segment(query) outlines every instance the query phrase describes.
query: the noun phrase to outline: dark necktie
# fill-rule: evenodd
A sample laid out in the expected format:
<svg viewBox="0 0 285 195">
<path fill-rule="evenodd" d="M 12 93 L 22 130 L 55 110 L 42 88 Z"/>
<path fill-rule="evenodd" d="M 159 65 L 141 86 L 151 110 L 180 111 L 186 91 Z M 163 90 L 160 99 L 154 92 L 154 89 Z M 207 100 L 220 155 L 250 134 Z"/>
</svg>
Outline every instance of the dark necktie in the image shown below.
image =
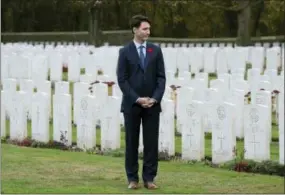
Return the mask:
<svg viewBox="0 0 285 195">
<path fill-rule="evenodd" d="M 139 54 L 141 64 L 144 69 L 145 66 L 145 57 L 143 51 L 144 46 L 142 44 L 139 48 L 139 52 L 140 56 Z"/>
</svg>

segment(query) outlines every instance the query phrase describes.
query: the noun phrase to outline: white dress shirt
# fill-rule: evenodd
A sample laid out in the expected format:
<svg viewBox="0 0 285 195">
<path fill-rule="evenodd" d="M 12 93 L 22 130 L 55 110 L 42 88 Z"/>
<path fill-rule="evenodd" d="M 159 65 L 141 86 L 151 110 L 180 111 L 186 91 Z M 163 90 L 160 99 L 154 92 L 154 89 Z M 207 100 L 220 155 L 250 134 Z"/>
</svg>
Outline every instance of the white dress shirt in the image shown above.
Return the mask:
<svg viewBox="0 0 285 195">
<path fill-rule="evenodd" d="M 138 55 L 140 55 L 140 48 L 139 48 L 141 45 L 144 46 L 143 49 L 144 58 L 146 55 L 146 41 L 143 43 L 142 44 L 138 43 L 134 40 L 134 43 L 137 49 Z"/>
</svg>

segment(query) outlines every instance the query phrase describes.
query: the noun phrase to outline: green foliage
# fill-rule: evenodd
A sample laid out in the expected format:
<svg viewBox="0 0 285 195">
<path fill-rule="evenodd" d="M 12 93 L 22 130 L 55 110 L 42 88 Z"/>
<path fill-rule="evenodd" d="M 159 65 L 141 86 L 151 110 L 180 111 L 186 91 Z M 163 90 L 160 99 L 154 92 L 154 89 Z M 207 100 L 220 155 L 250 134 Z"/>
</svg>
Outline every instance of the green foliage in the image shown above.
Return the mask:
<svg viewBox="0 0 285 195">
<path fill-rule="evenodd" d="M 34 0 L 16 1 L 2 1 L 1 7 L 3 18 L 1 25 L 3 32 L 37 32 L 60 31 L 88 31 L 89 19 L 89 9 L 95 7 L 100 13 L 100 29 L 108 30 L 129 29 L 129 19 L 136 14 L 145 14 L 150 18 L 153 24 L 152 35 L 159 37 L 192 37 L 206 38 L 217 37 L 236 37 L 238 28 L 237 19 L 237 13 L 233 10 L 238 8 L 238 3 L 233 0 L 199 1 L 168 1 L 164 0 L 146 1 L 112 0 L 97 1 L 93 0 Z M 284 0 L 274 1 L 267 1 L 253 0 L 251 19 L 252 29 L 252 34 L 260 36 L 282 35 L 284 22 Z"/>
</svg>

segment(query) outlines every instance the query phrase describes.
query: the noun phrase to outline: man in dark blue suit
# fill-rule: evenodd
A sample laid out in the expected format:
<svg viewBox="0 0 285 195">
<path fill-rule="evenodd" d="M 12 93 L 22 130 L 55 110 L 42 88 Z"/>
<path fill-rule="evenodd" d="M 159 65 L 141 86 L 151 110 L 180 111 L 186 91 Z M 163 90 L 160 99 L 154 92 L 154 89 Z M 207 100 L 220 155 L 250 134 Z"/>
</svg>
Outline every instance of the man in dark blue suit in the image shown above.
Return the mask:
<svg viewBox="0 0 285 195">
<path fill-rule="evenodd" d="M 141 122 L 143 129 L 143 143 L 144 147 L 143 154 L 143 162 L 142 177 L 145 187 L 149 189 L 154 189 L 158 186 L 153 182 L 157 174 L 158 164 L 158 146 L 159 118 L 161 110 L 161 106 L 160 103 L 164 95 L 166 79 L 165 76 L 165 69 L 163 55 L 161 49 L 157 46 L 146 41 L 150 34 L 150 27 L 151 23 L 147 17 L 138 15 L 131 18 L 131 26 L 134 37 L 132 41 L 120 49 L 117 68 L 117 76 L 118 84 L 123 94 L 121 108 L 121 112 L 124 114 L 126 138 L 125 168 L 127 177 L 129 183 L 128 188 L 133 189 L 137 189 L 139 180 L 138 173 L 139 166 L 138 163 L 138 153 L 140 129 Z"/>
</svg>

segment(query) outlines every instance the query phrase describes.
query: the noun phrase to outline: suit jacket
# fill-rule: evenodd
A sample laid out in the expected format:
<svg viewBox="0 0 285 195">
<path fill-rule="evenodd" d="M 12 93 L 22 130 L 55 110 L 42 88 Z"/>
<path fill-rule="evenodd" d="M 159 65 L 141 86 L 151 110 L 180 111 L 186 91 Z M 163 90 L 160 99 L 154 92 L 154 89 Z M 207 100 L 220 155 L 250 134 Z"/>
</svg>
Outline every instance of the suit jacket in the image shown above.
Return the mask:
<svg viewBox="0 0 285 195">
<path fill-rule="evenodd" d="M 166 79 L 165 74 L 165 69 L 163 56 L 161 48 L 151 43 L 147 42 L 146 47 L 146 55 L 145 66 L 144 68 L 140 62 L 139 55 L 136 47 L 133 41 L 132 41 L 119 50 L 119 54 L 117 68 L 117 78 L 118 84 L 123 94 L 121 106 L 121 112 L 128 113 L 135 109 L 141 109 L 142 107 L 136 103 L 137 99 L 140 97 L 149 97 L 154 98 L 157 102 L 150 108 L 146 108 L 151 112 L 161 112 L 161 107 L 160 103 L 164 94 L 165 88 Z"/>
</svg>

